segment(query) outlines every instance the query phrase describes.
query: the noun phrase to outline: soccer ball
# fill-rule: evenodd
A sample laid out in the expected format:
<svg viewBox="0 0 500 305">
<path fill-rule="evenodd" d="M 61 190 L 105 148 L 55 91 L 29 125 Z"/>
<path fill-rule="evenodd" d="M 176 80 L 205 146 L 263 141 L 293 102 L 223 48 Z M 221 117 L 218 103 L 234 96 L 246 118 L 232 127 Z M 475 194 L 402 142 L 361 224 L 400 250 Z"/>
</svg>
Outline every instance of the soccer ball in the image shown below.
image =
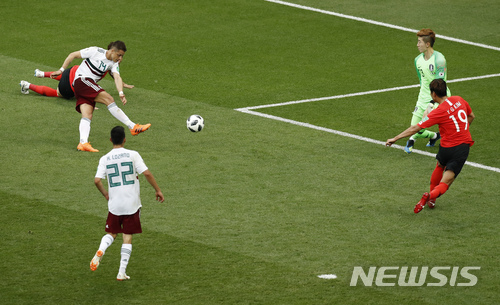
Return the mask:
<svg viewBox="0 0 500 305">
<path fill-rule="evenodd" d="M 191 115 L 187 120 L 186 122 L 188 130 L 192 131 L 193 132 L 198 132 L 202 130 L 204 126 L 204 119 L 199 115 Z"/>
</svg>

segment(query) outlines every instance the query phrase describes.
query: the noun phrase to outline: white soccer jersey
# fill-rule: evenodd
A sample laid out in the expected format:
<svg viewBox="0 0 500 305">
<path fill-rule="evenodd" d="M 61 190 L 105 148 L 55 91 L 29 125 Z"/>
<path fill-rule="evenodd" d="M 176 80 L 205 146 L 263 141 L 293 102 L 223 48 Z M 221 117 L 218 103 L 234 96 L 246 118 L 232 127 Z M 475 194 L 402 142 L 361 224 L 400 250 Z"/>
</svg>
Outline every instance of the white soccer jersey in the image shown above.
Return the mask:
<svg viewBox="0 0 500 305">
<path fill-rule="evenodd" d="M 119 73 L 119 64 L 113 61 L 106 58 L 106 50 L 102 48 L 96 47 L 91 47 L 80 50 L 81 55 L 84 60 L 80 65 L 75 74 L 75 79 L 80 78 L 90 78 L 97 82 L 102 79 L 107 71 L 111 71 L 113 73 Z"/>
<path fill-rule="evenodd" d="M 97 170 L 95 177 L 108 180 L 108 189 L 109 195 L 108 208 L 111 213 L 115 215 L 130 215 L 135 213 L 141 207 L 140 190 L 138 175 L 142 173 L 148 169 L 139 153 L 135 151 L 122 148 L 115 148 L 101 158 Z"/>
</svg>

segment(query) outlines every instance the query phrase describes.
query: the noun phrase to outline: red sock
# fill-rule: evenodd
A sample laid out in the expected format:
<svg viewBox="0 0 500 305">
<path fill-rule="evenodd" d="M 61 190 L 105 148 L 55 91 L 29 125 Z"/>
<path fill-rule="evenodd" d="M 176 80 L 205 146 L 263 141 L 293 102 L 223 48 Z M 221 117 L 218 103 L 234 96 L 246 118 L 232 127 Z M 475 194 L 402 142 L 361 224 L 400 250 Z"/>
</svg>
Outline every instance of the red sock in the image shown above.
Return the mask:
<svg viewBox="0 0 500 305">
<path fill-rule="evenodd" d="M 57 97 L 57 90 L 46 86 L 41 86 L 30 84 L 29 89 L 39 94 L 51 97 Z"/>
<path fill-rule="evenodd" d="M 51 74 L 55 71 L 51 71 L 49 72 L 44 72 L 44 77 L 46 78 L 50 78 Z M 58 75 L 55 79 L 54 77 L 54 80 L 60 81 L 61 77 L 62 79 L 62 74 Z"/>
<path fill-rule="evenodd" d="M 430 199 L 435 199 L 442 195 L 448 190 L 449 186 L 445 183 L 439 183 L 439 185 L 434 188 L 430 193 Z"/>
<path fill-rule="evenodd" d="M 430 185 L 430 191 L 432 191 L 435 187 L 439 185 L 443 175 L 444 169 L 445 168 L 440 167 L 438 163 L 431 176 Z"/>
</svg>

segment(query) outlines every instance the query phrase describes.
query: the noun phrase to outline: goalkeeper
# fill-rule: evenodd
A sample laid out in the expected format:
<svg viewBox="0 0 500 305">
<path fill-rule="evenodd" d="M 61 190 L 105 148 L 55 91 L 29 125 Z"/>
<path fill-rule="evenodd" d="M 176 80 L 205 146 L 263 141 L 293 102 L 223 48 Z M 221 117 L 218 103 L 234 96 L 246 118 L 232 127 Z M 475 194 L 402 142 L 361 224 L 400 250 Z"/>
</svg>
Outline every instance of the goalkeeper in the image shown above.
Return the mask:
<svg viewBox="0 0 500 305">
<path fill-rule="evenodd" d="M 447 80 L 447 71 L 446 60 L 443 54 L 433 49 L 435 38 L 435 33 L 430 29 L 422 29 L 417 34 L 418 39 L 417 46 L 420 53 L 414 60 L 415 66 L 420 83 L 420 90 L 414 112 L 411 121 L 411 126 L 418 124 L 433 108 L 434 104 L 431 97 L 429 86 L 432 80 L 439 79 Z M 411 137 L 407 142 L 404 151 L 409 154 L 412 152 L 415 142 L 419 138 L 430 138 L 427 147 L 433 147 L 440 138 L 440 134 L 429 130 L 423 129 Z M 447 96 L 451 96 L 450 90 L 447 88 Z"/>
</svg>

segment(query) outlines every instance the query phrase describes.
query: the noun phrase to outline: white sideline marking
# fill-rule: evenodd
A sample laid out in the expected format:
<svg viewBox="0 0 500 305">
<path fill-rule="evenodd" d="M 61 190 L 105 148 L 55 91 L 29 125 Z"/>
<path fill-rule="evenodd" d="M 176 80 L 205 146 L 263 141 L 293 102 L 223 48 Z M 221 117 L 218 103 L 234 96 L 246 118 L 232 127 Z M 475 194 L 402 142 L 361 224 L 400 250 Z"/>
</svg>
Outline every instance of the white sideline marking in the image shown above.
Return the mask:
<svg viewBox="0 0 500 305">
<path fill-rule="evenodd" d="M 235 110 L 240 112 L 262 117 L 295 125 L 299 126 L 313 129 L 334 134 L 351 138 L 363 141 L 374 144 L 381 145 L 385 146 L 385 142 L 361 136 L 349 133 L 331 129 L 306 123 L 284 118 L 259 112 L 250 110 L 249 108 L 240 108 Z M 466 164 L 470 166 L 487 170 L 500 173 L 500 168 L 497 168 L 480 164 L 474 162 L 466 161 L 465 165 Z M 437 154 L 415 149 L 413 149 L 412 153 L 423 155 L 431 157 L 435 157 Z M 394 144 L 390 147 L 398 149 L 404 150 L 404 146 Z"/>
<path fill-rule="evenodd" d="M 325 97 L 316 98 L 285 102 L 265 105 L 252 106 L 248 107 L 240 108 L 245 109 L 253 110 L 257 109 L 283 106 L 295 104 L 328 100 L 338 99 L 365 95 L 388 92 L 421 87 L 417 84 L 415 85 L 404 86 L 382 89 L 361 92 L 341 95 Z M 498 74 L 492 74 L 480 76 L 463 78 L 452 80 L 447 81 L 447 83 L 453 83 L 474 80 L 496 77 L 500 77 L 500 73 Z"/>
<path fill-rule="evenodd" d="M 331 11 L 324 10 L 306 6 L 287 2 L 278 0 L 265 0 L 265 1 L 283 5 L 316 12 L 329 15 L 352 20 L 363 22 L 376 25 L 408 32 L 417 33 L 418 30 L 408 28 L 391 24 L 386 23 L 368 19 L 354 16 L 338 13 Z M 478 47 L 500 51 L 500 47 L 497 47 L 479 43 L 472 42 L 465 40 L 437 34 L 436 37 L 442 39 L 460 43 L 465 44 L 472 45 Z"/>
<path fill-rule="evenodd" d="M 303 103 L 320 101 L 338 99 L 351 97 L 358 96 L 373 94 L 377 93 L 381 93 L 400 90 L 419 87 L 421 85 L 411 85 L 409 86 L 404 86 L 391 88 L 374 90 L 362 92 L 348 94 L 333 96 L 316 98 L 300 100 L 273 104 L 253 106 L 247 107 L 241 109 L 256 109 L 276 107 L 290 105 Z"/>
<path fill-rule="evenodd" d="M 324 274 L 316 276 L 321 279 L 335 279 L 338 277 L 334 274 Z"/>
</svg>

